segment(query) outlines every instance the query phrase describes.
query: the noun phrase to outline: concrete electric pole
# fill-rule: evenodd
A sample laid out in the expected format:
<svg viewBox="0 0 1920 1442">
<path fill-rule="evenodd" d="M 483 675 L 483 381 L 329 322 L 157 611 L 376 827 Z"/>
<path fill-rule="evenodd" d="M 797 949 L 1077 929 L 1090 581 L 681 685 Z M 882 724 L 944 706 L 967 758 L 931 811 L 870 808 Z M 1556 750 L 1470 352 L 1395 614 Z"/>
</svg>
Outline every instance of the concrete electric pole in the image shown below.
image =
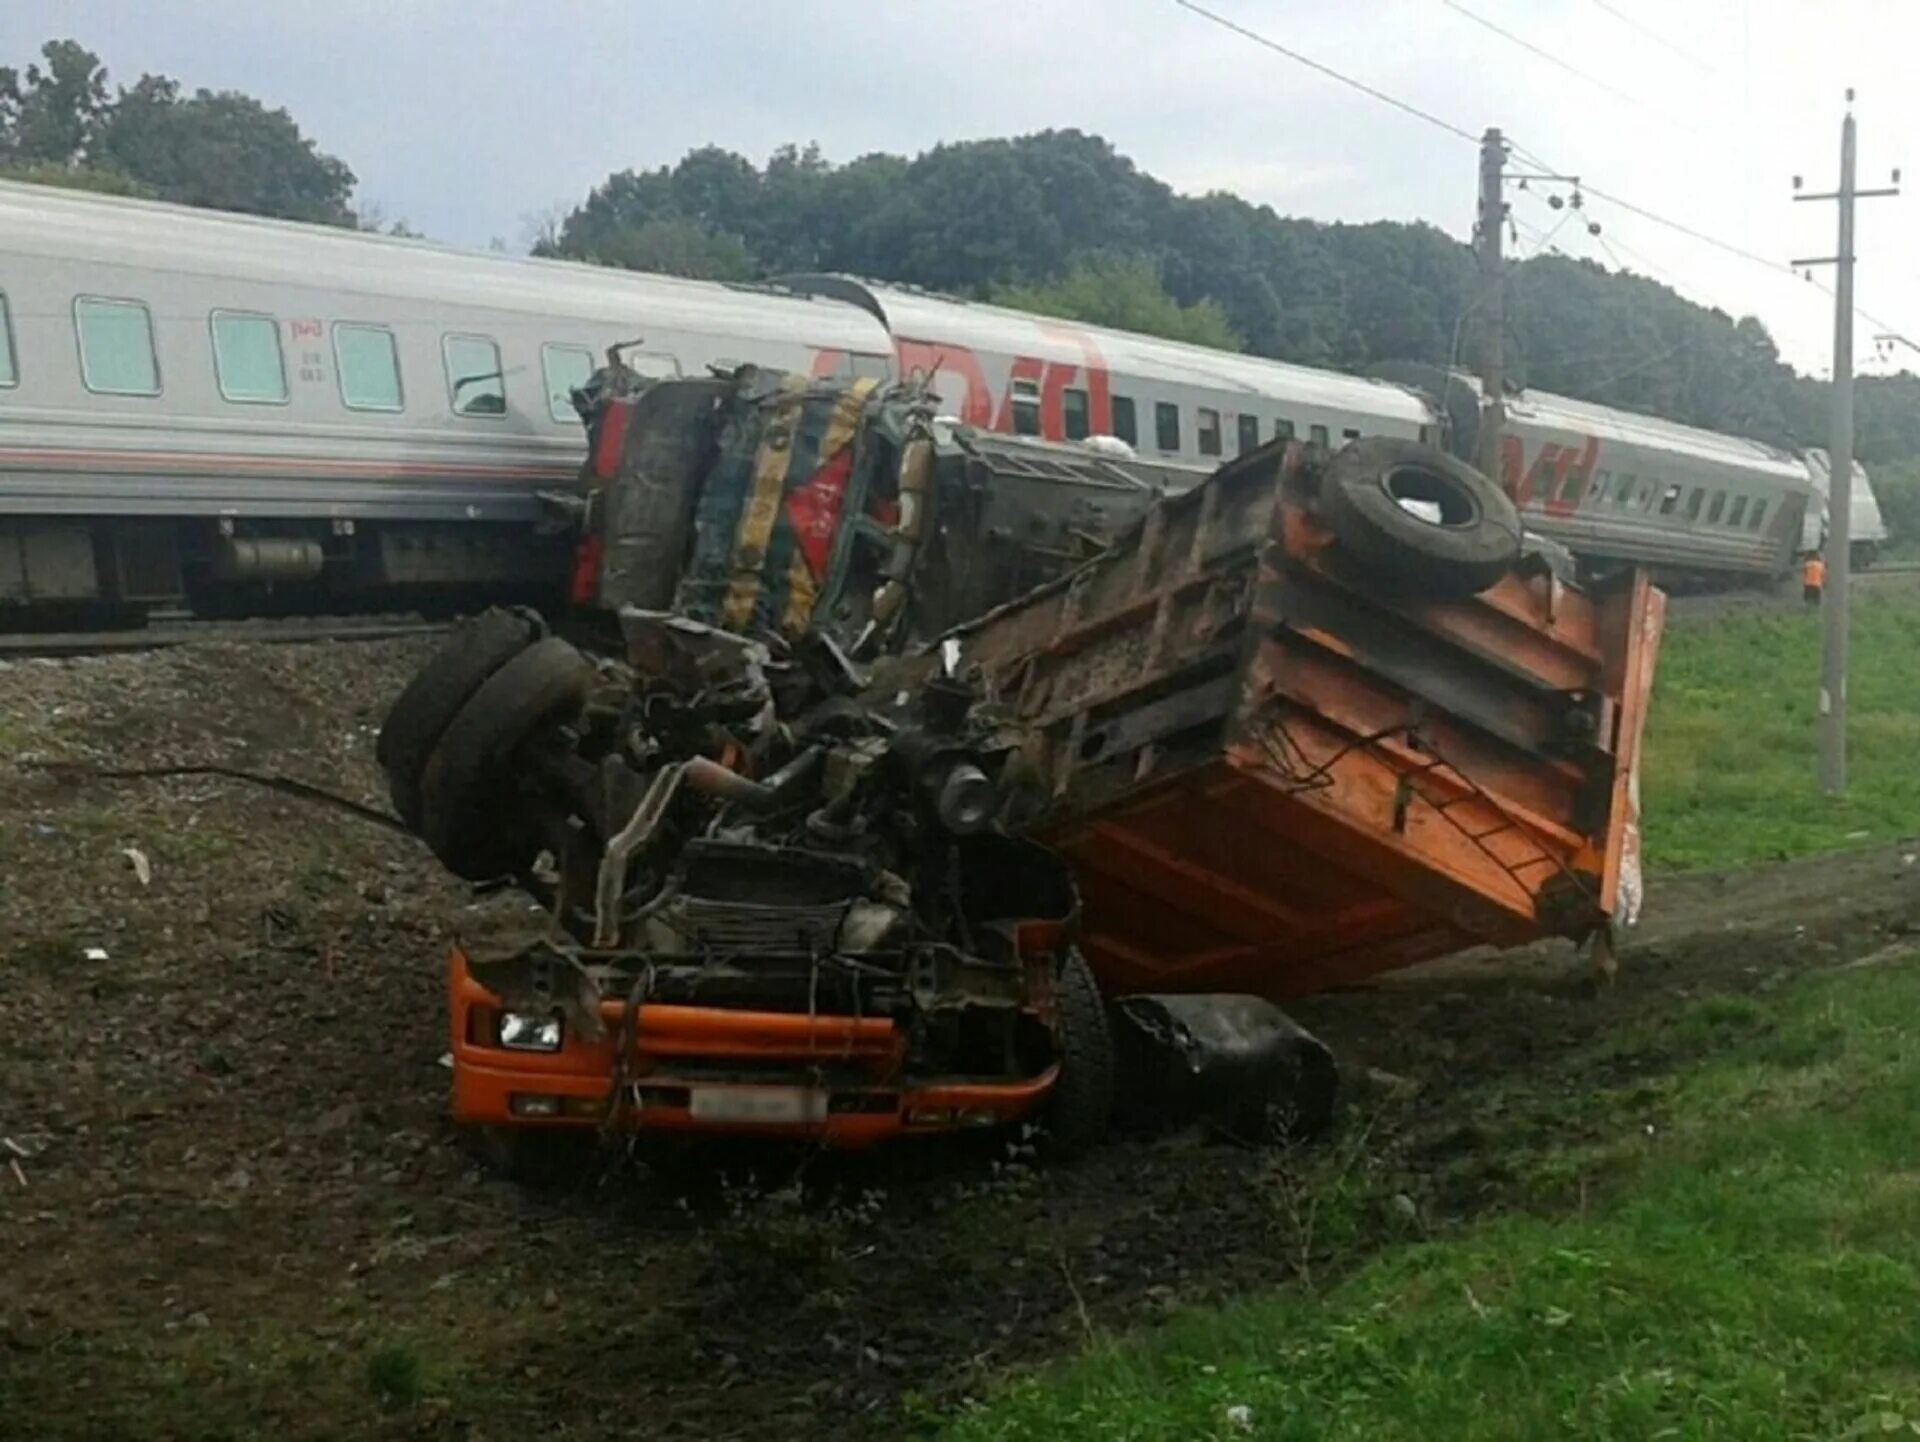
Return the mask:
<svg viewBox="0 0 1920 1442">
<path fill-rule="evenodd" d="M 1478 369 L 1484 402 L 1480 422 L 1477 458 L 1481 472 L 1498 480 L 1500 473 L 1500 452 L 1505 413 L 1505 288 L 1503 240 L 1507 222 L 1504 195 L 1504 177 L 1507 149 L 1499 128 L 1489 128 L 1483 136 L 1480 153 L 1478 206 L 1474 237 L 1480 283 L 1478 345 Z"/>
<path fill-rule="evenodd" d="M 1796 201 L 1837 201 L 1839 237 L 1835 256 L 1794 260 L 1795 267 L 1830 264 L 1836 266 L 1834 350 L 1830 419 L 1828 520 L 1823 598 L 1823 647 L 1819 702 L 1819 783 L 1824 793 L 1838 797 L 1846 791 L 1846 743 L 1854 409 L 1853 404 L 1853 304 L 1855 200 L 1898 194 L 1897 186 L 1862 191 L 1856 188 L 1856 123 L 1849 107 L 1842 124 L 1839 189 L 1831 193 L 1795 194 Z M 1850 108 L 1855 93 L 1849 88 L 1845 97 Z"/>
</svg>

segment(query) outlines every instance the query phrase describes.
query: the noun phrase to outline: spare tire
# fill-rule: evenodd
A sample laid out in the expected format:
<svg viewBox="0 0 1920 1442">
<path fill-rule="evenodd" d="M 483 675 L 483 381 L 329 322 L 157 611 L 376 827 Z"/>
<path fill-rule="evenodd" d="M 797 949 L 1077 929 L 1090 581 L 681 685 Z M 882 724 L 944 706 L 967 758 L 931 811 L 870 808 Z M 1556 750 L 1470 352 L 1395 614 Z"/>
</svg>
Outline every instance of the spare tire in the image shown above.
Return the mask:
<svg viewBox="0 0 1920 1442">
<path fill-rule="evenodd" d="M 1403 592 L 1439 597 L 1462 597 L 1479 593 L 1506 574 L 1520 556 L 1522 527 L 1516 506 L 1492 480 L 1456 458 L 1421 443 L 1387 438 L 1370 438 L 1347 445 L 1329 461 L 1320 480 L 1319 513 L 1345 550 L 1383 583 Z"/>
<path fill-rule="evenodd" d="M 567 642 L 550 636 L 519 652 L 474 691 L 448 726 L 422 771 L 419 832 L 445 867 L 467 880 L 481 881 L 524 871 L 541 847 L 543 837 L 525 812 L 510 764 L 517 748 L 541 728 L 572 719 L 584 706 L 596 675 L 592 663 Z"/>
<path fill-rule="evenodd" d="M 544 621 L 532 610 L 492 608 L 461 623 L 445 643 L 414 676 L 389 709 L 376 740 L 376 759 L 387 776 L 390 797 L 401 819 L 416 832 L 420 824 L 420 779 L 430 754 L 459 710 L 490 676 L 545 634 Z"/>
</svg>

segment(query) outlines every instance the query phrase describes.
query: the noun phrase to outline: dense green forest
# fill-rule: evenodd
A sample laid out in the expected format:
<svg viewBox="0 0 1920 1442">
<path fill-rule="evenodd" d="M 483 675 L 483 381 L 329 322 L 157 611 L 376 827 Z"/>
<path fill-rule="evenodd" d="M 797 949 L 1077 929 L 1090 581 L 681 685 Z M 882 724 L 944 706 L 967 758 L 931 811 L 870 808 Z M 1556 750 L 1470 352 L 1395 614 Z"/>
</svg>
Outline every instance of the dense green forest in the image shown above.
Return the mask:
<svg viewBox="0 0 1920 1442">
<path fill-rule="evenodd" d="M 1462 243 L 1429 224 L 1338 224 L 1282 215 L 1229 194 L 1181 195 L 1094 135 L 1060 129 L 1025 136 L 940 145 L 912 158 L 878 152 L 835 165 L 814 146 L 782 146 L 762 165 L 716 146 L 694 150 L 671 166 L 613 173 L 537 243 L 536 252 L 703 278 L 746 279 L 800 270 L 846 271 L 1308 364 L 1356 369 L 1387 359 L 1445 363 L 1460 357 L 1473 285 L 1472 260 Z M 116 87 L 96 55 L 73 40 L 52 40 L 24 67 L 0 66 L 0 175 L 330 224 L 378 226 L 378 218 L 353 204 L 354 174 L 345 162 L 320 151 L 287 112 L 238 92 L 193 90 L 158 74 Z M 1761 321 L 1697 305 L 1654 279 L 1548 253 L 1515 264 L 1510 291 L 1510 360 L 1518 382 L 1784 444 L 1823 443 L 1828 387 L 1787 367 Z M 1905 533 L 1920 539 L 1920 375 L 1865 378 L 1857 395 L 1859 451 Z"/>
</svg>

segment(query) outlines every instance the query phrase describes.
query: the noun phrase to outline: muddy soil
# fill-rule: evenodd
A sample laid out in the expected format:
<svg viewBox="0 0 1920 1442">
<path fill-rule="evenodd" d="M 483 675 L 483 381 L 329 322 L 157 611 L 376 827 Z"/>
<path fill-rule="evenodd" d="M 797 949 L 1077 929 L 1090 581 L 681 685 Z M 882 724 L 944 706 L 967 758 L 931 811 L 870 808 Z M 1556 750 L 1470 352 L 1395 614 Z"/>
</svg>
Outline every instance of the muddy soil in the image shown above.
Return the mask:
<svg viewBox="0 0 1920 1442">
<path fill-rule="evenodd" d="M 1000 1138 L 847 1160 L 768 1153 L 616 1159 L 551 1190 L 516 1189 L 478 1168 L 445 1123 L 440 963 L 449 939 L 506 940 L 534 922 L 515 897 L 474 898 L 444 877 L 413 841 L 351 816 L 221 778 L 106 781 L 43 769 L 49 759 L 111 765 L 218 762 L 289 774 L 371 805 L 383 801 L 370 753 L 379 714 L 431 641 L 306 647 L 233 646 L 5 667 L 0 682 L 0 1315 L 0 1434 L 42 1438 L 850 1438 L 904 1436 L 1005 1374 L 1184 1305 L 1276 1284 L 1318 1282 L 1394 1238 L 1443 1230 L 1494 1206 L 1555 1204 L 1525 1163 L 1568 1130 L 1601 1157 L 1658 1113 L 1657 1075 L 1685 1057 L 1618 1041 L 1701 996 L 1768 990 L 1802 970 L 1886 954 L 1920 923 L 1920 866 L 1905 846 L 1657 884 L 1615 982 L 1603 983 L 1564 947 L 1458 960 L 1298 1007 L 1339 1052 L 1353 1098 L 1335 1140 L 1303 1151 L 1246 1150 L 1193 1134 L 1123 1138 L 1072 1165 L 1042 1166 Z"/>
</svg>

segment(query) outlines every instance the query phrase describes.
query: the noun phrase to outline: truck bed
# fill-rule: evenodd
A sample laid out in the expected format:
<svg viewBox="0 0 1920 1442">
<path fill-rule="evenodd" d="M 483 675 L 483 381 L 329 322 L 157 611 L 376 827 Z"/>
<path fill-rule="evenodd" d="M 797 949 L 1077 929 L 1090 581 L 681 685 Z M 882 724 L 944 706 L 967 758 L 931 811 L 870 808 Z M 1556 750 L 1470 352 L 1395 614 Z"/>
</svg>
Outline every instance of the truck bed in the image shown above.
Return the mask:
<svg viewBox="0 0 1920 1442">
<path fill-rule="evenodd" d="M 1095 563 L 961 630 L 963 660 L 1028 728 L 1048 799 L 1032 833 L 1068 857 L 1085 898 L 1084 948 L 1106 993 L 1245 991 L 1281 1000 L 1481 944 L 1509 947 L 1549 935 L 1604 939 L 1638 896 L 1637 760 L 1665 600 L 1637 571 L 1587 592 L 1526 564 L 1469 600 L 1412 599 L 1347 555 L 1314 514 L 1317 459 L 1296 444 L 1247 455 L 1188 493 L 1160 502 Z"/>
</svg>

